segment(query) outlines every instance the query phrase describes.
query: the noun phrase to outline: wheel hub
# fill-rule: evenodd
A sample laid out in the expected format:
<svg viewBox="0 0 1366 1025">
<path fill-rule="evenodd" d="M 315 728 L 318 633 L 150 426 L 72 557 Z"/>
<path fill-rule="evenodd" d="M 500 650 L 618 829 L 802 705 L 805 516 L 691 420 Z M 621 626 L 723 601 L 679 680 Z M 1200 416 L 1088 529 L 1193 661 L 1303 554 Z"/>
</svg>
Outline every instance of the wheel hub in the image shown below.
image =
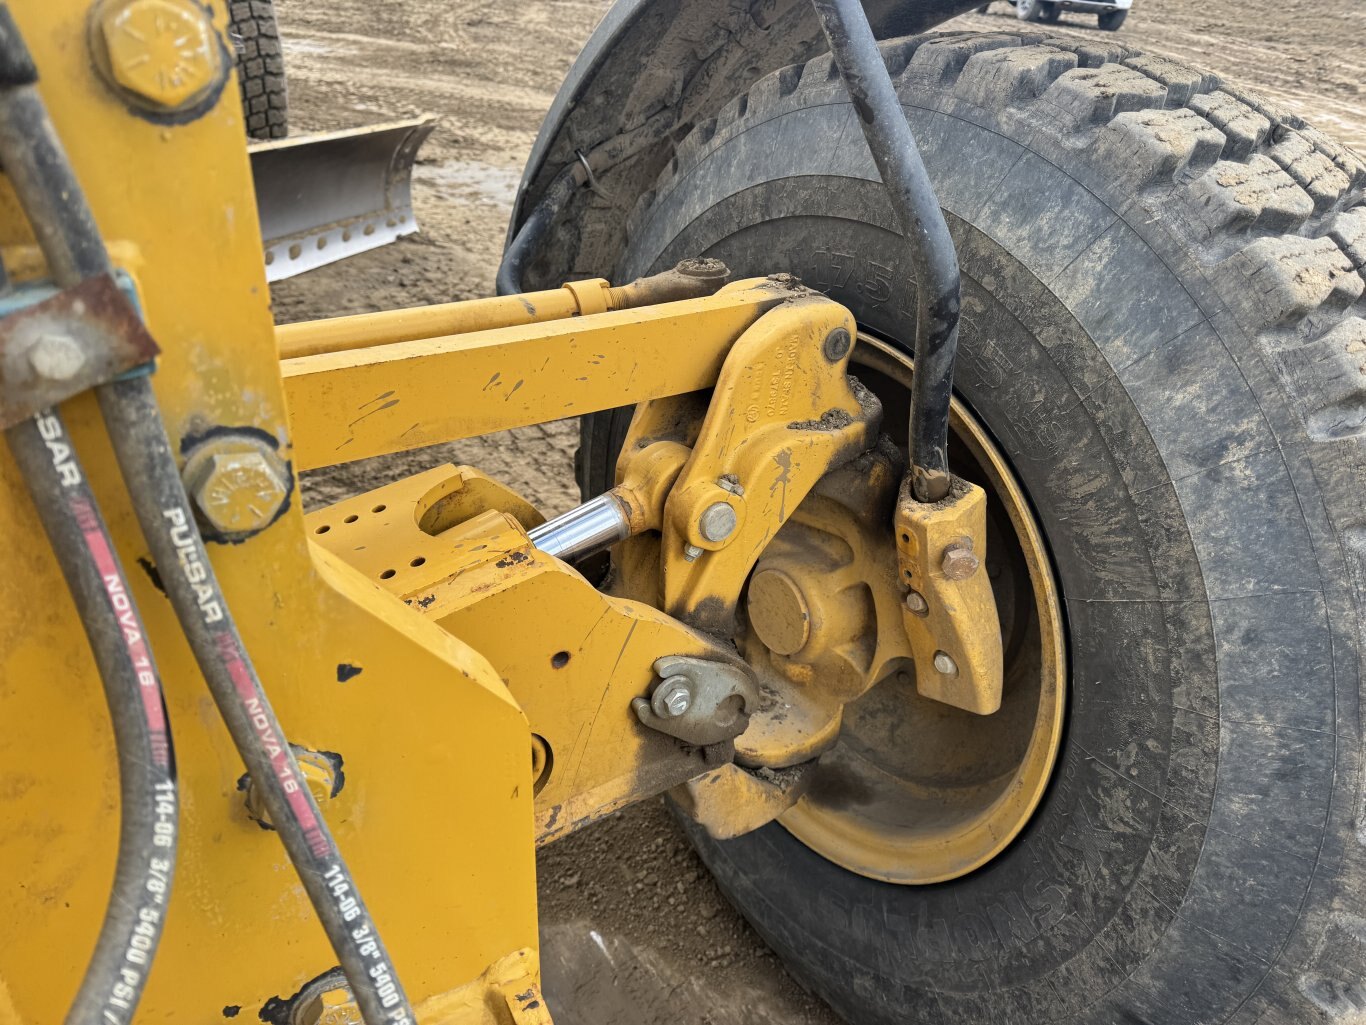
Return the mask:
<svg viewBox="0 0 1366 1025">
<path fill-rule="evenodd" d="M 987 573 L 991 573 L 1006 653 L 1002 710 L 991 716 L 977 716 L 918 695 L 913 661 L 893 655 L 892 637 L 905 637 L 900 620 L 885 617 L 884 607 L 899 612 L 906 588 L 896 580 L 895 538 L 878 502 L 844 482 L 821 493 L 841 498 L 845 524 L 805 503 L 762 558 L 749 585 L 747 628 L 737 642 L 760 674 L 780 673 L 799 706 L 807 695 L 845 693 L 850 703 L 834 712 L 809 793 L 778 821 L 817 853 L 861 875 L 906 885 L 940 882 L 967 874 L 999 855 L 1028 823 L 1047 786 L 1060 744 L 1065 703 L 1065 668 L 1060 600 L 1042 536 L 1022 490 L 986 431 L 960 403 L 953 409 L 953 467 L 989 492 Z M 856 355 L 860 378 L 880 396 L 889 415 L 884 430 L 894 436 L 905 411 L 911 368 L 903 354 L 874 338 L 862 335 Z M 863 581 L 863 613 L 855 613 L 850 582 Z"/>
</svg>

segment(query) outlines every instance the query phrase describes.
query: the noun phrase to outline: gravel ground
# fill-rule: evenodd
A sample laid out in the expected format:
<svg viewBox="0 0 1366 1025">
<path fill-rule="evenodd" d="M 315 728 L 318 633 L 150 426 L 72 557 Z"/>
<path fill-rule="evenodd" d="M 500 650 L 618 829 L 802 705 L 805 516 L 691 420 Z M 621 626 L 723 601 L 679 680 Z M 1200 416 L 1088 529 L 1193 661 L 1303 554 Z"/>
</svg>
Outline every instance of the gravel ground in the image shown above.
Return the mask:
<svg viewBox="0 0 1366 1025">
<path fill-rule="evenodd" d="M 513 193 L 536 130 L 573 58 L 608 5 L 602 0 L 460 0 L 393 0 L 389 2 L 277 0 L 288 66 L 294 131 L 341 128 L 425 112 L 440 113 L 443 121 L 425 148 L 415 174 L 415 200 L 423 232 L 396 245 L 275 285 L 276 319 L 286 321 L 490 295 Z M 558 1025 L 740 1025 L 835 1025 L 834 1016 L 799 987 L 721 896 L 660 801 L 648 801 L 542 851 L 539 863 L 545 985 Z M 1123 40 L 1199 64 L 1278 100 L 1360 150 L 1366 151 L 1362 85 L 1366 70 L 1366 4 L 1358 0 L 1137 0 Z M 450 461 L 470 463 L 508 482 L 553 515 L 577 502 L 572 472 L 576 427 L 562 421 L 344 467 L 305 480 L 305 499 L 314 506 L 362 491 L 394 476 Z M 1014 25 L 1012 9 L 998 1 L 987 15 L 965 15 L 954 27 L 989 29 Z M 1094 19 L 1067 15 L 1059 31 L 1095 35 Z"/>
</svg>

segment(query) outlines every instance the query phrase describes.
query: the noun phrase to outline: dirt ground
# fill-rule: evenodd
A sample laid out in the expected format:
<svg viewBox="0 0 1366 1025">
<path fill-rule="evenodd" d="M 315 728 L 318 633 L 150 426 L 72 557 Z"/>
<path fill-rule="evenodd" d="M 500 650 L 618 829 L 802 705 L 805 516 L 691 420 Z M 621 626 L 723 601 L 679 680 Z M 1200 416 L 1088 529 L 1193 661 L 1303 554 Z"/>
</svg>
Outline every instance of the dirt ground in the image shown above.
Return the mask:
<svg viewBox="0 0 1366 1025">
<path fill-rule="evenodd" d="M 608 6 L 607 0 L 386 0 L 337 0 L 328 4 L 277 0 L 288 68 L 293 132 L 341 128 L 425 112 L 441 114 L 442 123 L 424 149 L 415 176 L 415 200 L 422 233 L 397 244 L 274 286 L 276 317 L 285 321 L 490 295 L 516 183 L 537 128 L 574 56 Z M 837 1025 L 834 1016 L 786 975 L 778 961 L 721 896 L 660 801 L 649 801 L 543 851 L 539 863 L 546 991 L 558 1025 L 779 1025 Z M 1356 0 L 1137 0 L 1122 40 L 1191 61 L 1276 100 L 1366 153 L 1366 3 Z M 471 463 L 507 481 L 553 515 L 578 501 L 572 477 L 575 427 L 562 422 L 416 452 L 395 460 L 354 464 L 304 481 L 310 505 L 337 500 L 400 474 L 450 461 Z M 1014 26 L 1013 9 L 998 1 L 987 15 L 965 15 L 953 27 L 989 29 Z M 1094 18 L 1068 15 L 1057 29 L 1073 34 L 1095 34 Z"/>
</svg>

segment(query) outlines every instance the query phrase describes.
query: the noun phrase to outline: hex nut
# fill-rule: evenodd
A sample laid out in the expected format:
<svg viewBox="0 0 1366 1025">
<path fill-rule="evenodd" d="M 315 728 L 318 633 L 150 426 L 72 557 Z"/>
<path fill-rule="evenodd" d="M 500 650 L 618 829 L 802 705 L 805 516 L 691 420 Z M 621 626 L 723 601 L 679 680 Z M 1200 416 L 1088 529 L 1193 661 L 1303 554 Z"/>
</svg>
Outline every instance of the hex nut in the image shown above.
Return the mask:
<svg viewBox="0 0 1366 1025">
<path fill-rule="evenodd" d="M 980 559 L 972 552 L 970 545 L 958 544 L 949 546 L 946 550 L 942 560 L 941 569 L 945 577 L 951 580 L 959 581 L 968 579 L 975 574 L 980 566 Z"/>
<path fill-rule="evenodd" d="M 674 676 L 662 681 L 655 690 L 651 698 L 651 706 L 655 713 L 662 718 L 675 718 L 686 713 L 691 705 L 692 699 L 691 681 L 685 676 Z"/>
<path fill-rule="evenodd" d="M 698 526 L 699 532 L 704 539 L 714 543 L 724 541 L 733 534 L 738 524 L 738 517 L 735 509 L 727 502 L 716 502 L 707 507 L 699 517 Z"/>
<path fill-rule="evenodd" d="M 115 85 L 160 110 L 177 111 L 190 107 L 218 84 L 224 72 L 222 49 L 206 9 L 188 0 L 133 0 L 127 3 L 109 3 L 97 22 L 108 60 L 107 72 Z"/>
<path fill-rule="evenodd" d="M 348 987 L 340 986 L 317 993 L 300 1004 L 292 1019 L 294 1025 L 364 1025 L 360 1009 Z"/>
<path fill-rule="evenodd" d="M 906 595 L 905 602 L 906 608 L 915 615 L 924 616 L 928 614 L 928 604 L 925 598 L 917 592 L 913 590 Z"/>
<path fill-rule="evenodd" d="M 683 555 L 685 562 L 693 562 L 704 553 L 703 549 L 689 543 L 684 546 Z"/>
<path fill-rule="evenodd" d="M 86 362 L 86 354 L 76 339 L 64 334 L 47 333 L 40 336 L 27 351 L 28 361 L 35 374 L 42 379 L 55 382 L 68 381 L 78 374 Z"/>
<path fill-rule="evenodd" d="M 267 526 L 273 521 L 288 496 L 288 488 L 281 468 L 263 450 L 228 450 L 209 452 L 204 458 L 187 463 L 187 489 L 206 522 L 222 535 L 250 534 Z"/>
</svg>

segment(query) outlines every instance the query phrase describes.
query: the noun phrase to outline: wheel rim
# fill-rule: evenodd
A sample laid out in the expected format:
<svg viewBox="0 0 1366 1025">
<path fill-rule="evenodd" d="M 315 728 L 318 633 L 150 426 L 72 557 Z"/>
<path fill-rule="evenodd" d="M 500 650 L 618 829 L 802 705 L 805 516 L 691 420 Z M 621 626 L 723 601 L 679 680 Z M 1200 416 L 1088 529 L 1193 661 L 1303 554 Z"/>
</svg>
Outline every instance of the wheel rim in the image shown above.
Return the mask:
<svg viewBox="0 0 1366 1025">
<path fill-rule="evenodd" d="M 961 877 L 992 861 L 1024 830 L 1045 794 L 1061 744 L 1066 702 L 1064 627 L 1060 597 L 1043 536 L 1020 484 L 985 429 L 957 398 L 951 414 L 955 470 L 985 487 L 995 514 L 989 532 L 987 560 L 1002 620 L 1007 662 L 1002 711 L 983 718 L 920 697 L 905 669 L 891 673 L 847 709 L 839 743 L 822 757 L 810 792 L 778 821 L 798 839 L 824 857 L 860 875 L 898 884 L 929 884 Z M 890 344 L 862 333 L 854 356 L 860 378 L 882 398 L 889 415 L 884 429 L 893 431 L 909 390 L 911 362 Z"/>
</svg>

